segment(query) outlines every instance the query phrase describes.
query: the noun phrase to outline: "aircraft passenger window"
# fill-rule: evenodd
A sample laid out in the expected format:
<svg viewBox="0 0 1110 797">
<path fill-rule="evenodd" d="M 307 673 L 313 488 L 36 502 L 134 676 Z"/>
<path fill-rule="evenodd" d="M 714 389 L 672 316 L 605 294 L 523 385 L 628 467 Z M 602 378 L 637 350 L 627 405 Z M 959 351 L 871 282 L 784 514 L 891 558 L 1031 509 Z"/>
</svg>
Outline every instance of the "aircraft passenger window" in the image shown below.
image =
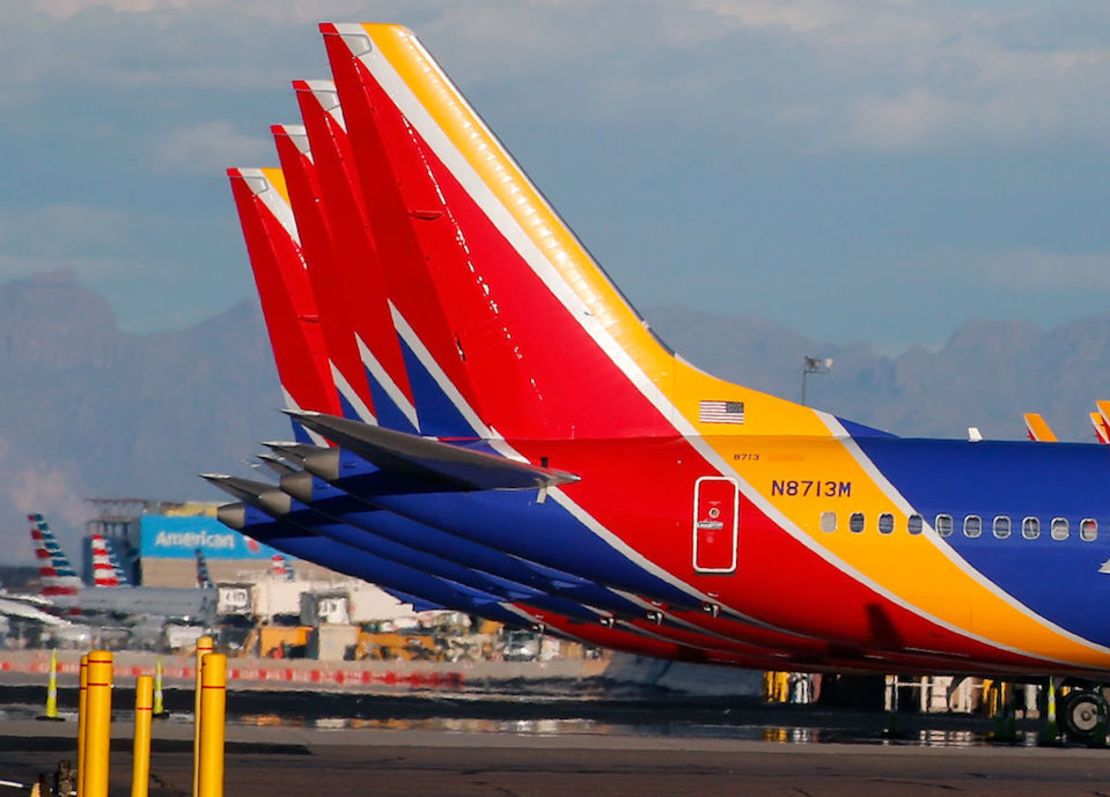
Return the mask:
<svg viewBox="0 0 1110 797">
<path fill-rule="evenodd" d="M 1080 539 L 1086 542 L 1091 542 L 1096 540 L 1098 533 L 1098 524 L 1096 520 L 1091 518 L 1084 518 L 1080 524 Z"/>
<path fill-rule="evenodd" d="M 826 511 L 821 514 L 820 521 L 821 530 L 825 532 L 835 532 L 837 529 L 837 512 Z"/>
<path fill-rule="evenodd" d="M 977 515 L 967 515 L 964 520 L 963 532 L 966 537 L 971 538 L 978 538 L 982 532 L 982 518 Z"/>
<path fill-rule="evenodd" d="M 1011 537 L 1011 517 L 1000 515 L 994 518 L 993 523 L 993 534 L 998 539 L 1005 539 Z"/>
<path fill-rule="evenodd" d="M 1068 539 L 1069 535 L 1069 524 L 1066 518 L 1057 517 L 1052 519 L 1050 535 L 1053 540 L 1062 541 Z"/>
<path fill-rule="evenodd" d="M 894 528 L 894 518 L 892 513 L 883 513 L 879 515 L 878 526 L 879 532 L 883 534 L 889 534 L 893 532 Z"/>
<path fill-rule="evenodd" d="M 861 533 L 864 529 L 864 513 L 856 512 L 850 514 L 849 525 L 850 531 L 854 533 Z"/>
<path fill-rule="evenodd" d="M 935 530 L 940 537 L 950 537 L 953 531 L 953 518 L 947 514 L 937 514 L 935 521 Z"/>
<path fill-rule="evenodd" d="M 908 532 L 912 535 L 918 535 L 922 533 L 923 529 L 923 519 L 921 515 L 917 514 L 913 514 L 908 517 Z"/>
<path fill-rule="evenodd" d="M 1033 517 L 1025 517 L 1022 522 L 1022 537 L 1028 540 L 1034 540 L 1039 538 L 1040 530 L 1040 525 L 1039 518 Z"/>
</svg>

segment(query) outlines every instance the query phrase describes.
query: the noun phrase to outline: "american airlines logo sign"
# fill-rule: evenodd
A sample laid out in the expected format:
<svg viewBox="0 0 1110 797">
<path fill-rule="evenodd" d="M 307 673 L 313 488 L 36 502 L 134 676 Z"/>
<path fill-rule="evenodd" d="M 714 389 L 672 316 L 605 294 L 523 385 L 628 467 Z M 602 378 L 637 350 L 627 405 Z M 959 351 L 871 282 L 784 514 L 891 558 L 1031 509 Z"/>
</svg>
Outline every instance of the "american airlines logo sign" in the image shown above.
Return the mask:
<svg viewBox="0 0 1110 797">
<path fill-rule="evenodd" d="M 155 542 L 156 547 L 176 547 L 229 549 L 236 547 L 236 538 L 231 534 L 213 534 L 205 531 L 193 532 L 171 532 L 161 531 L 156 535 Z"/>
<path fill-rule="evenodd" d="M 193 559 L 198 548 L 209 560 L 256 560 L 269 559 L 276 551 L 246 536 L 230 530 L 213 517 L 203 516 L 190 516 L 182 517 L 152 514 L 141 517 L 141 534 L 140 547 L 142 556 L 161 559 Z"/>
</svg>

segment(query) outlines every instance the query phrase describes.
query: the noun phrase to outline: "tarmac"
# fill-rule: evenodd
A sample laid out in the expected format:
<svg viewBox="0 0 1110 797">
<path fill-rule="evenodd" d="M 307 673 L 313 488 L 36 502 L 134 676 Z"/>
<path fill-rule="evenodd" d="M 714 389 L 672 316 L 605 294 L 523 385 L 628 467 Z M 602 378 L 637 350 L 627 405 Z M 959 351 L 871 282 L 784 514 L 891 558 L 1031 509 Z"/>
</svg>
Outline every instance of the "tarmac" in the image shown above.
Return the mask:
<svg viewBox="0 0 1110 797">
<path fill-rule="evenodd" d="M 1003 746 L 934 747 L 898 744 L 784 744 L 780 742 L 645 734 L 519 733 L 369 728 L 276 727 L 232 725 L 227 728 L 226 792 L 229 796 L 366 794 L 379 795 L 485 795 L 505 797 L 553 797 L 557 795 L 639 795 L 730 794 L 817 797 L 849 795 L 893 797 L 948 792 L 975 795 L 1110 795 L 1110 751 L 1081 748 L 1046 748 Z M 0 721 L 0 779 L 28 783 L 74 756 L 75 723 L 10 719 Z M 191 726 L 182 721 L 157 723 L 152 763 L 152 797 L 184 797 L 191 789 Z M 129 794 L 130 726 L 124 721 L 115 725 L 112 759 L 112 795 Z"/>
</svg>

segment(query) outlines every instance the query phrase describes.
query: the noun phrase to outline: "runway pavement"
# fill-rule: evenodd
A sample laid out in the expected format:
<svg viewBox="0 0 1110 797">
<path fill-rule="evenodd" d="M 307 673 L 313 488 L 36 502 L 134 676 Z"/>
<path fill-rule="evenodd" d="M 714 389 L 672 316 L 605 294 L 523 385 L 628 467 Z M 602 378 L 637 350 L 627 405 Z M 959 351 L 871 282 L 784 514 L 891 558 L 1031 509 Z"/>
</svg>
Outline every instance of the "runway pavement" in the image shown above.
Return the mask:
<svg viewBox="0 0 1110 797">
<path fill-rule="evenodd" d="M 997 747 L 934 748 L 898 745 L 799 744 L 707 738 L 575 734 L 545 735 L 372 729 L 319 730 L 306 728 L 233 726 L 229 728 L 226 793 L 231 797 L 250 795 L 440 795 L 521 797 L 567 795 L 783 795 L 816 797 L 846 795 L 894 797 L 947 792 L 976 795 L 1110 795 L 1110 750 Z M 27 782 L 72 755 L 73 723 L 39 723 L 32 720 L 0 721 L 0 778 Z M 190 725 L 170 723 L 158 726 L 152 767 L 154 782 L 151 797 L 180 797 L 189 793 L 191 784 Z M 117 724 L 113 749 L 113 794 L 128 794 L 130 761 L 127 723 Z"/>
</svg>

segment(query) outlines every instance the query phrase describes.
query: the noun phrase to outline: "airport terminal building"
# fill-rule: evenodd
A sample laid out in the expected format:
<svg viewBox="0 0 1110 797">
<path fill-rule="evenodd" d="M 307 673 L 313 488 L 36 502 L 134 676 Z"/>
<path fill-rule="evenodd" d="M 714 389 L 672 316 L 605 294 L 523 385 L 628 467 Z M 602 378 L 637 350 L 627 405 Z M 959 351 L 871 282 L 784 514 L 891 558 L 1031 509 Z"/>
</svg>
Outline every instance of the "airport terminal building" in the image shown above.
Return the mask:
<svg viewBox="0 0 1110 797">
<path fill-rule="evenodd" d="M 198 559 L 203 558 L 212 582 L 254 582 L 269 572 L 277 551 L 226 527 L 216 519 L 217 503 L 152 501 L 136 499 L 91 499 L 99 514 L 86 524 L 86 534 L 83 543 L 83 567 L 86 584 L 91 582 L 91 539 L 94 534 L 102 534 L 131 583 L 144 586 L 184 588 L 196 586 L 198 581 Z M 294 559 L 287 559 L 300 579 L 327 580 L 342 577 L 320 566 Z"/>
<path fill-rule="evenodd" d="M 198 551 L 206 563 L 210 579 L 215 582 L 253 581 L 270 570 L 274 556 L 280 552 L 223 526 L 214 516 L 204 515 L 180 516 L 147 513 L 139 518 L 139 561 L 142 585 L 156 587 L 188 587 L 197 584 Z M 319 566 L 293 559 L 292 564 L 300 578 L 323 579 L 332 574 Z"/>
</svg>

